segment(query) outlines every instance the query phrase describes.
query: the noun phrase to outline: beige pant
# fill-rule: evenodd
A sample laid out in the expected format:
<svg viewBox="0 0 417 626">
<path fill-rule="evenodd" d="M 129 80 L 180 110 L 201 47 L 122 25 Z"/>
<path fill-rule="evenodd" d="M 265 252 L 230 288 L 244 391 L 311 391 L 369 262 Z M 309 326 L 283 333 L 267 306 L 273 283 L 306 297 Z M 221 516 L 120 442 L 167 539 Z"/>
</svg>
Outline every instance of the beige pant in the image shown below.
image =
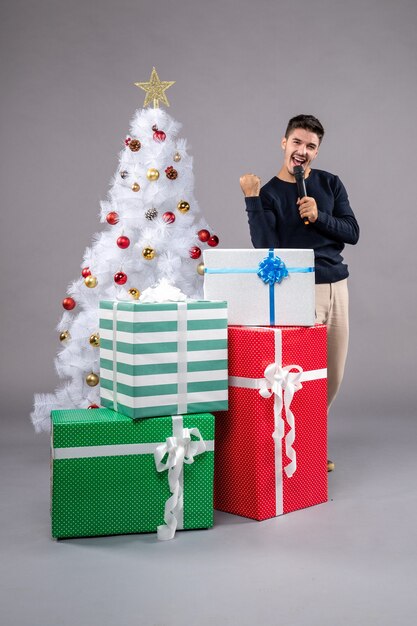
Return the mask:
<svg viewBox="0 0 417 626">
<path fill-rule="evenodd" d="M 327 324 L 328 370 L 328 409 L 330 407 L 337 394 L 343 378 L 344 371 L 348 348 L 349 330 L 348 307 L 348 292 L 347 279 L 333 283 L 325 284 L 316 284 L 316 319 L 317 323 Z"/>
</svg>

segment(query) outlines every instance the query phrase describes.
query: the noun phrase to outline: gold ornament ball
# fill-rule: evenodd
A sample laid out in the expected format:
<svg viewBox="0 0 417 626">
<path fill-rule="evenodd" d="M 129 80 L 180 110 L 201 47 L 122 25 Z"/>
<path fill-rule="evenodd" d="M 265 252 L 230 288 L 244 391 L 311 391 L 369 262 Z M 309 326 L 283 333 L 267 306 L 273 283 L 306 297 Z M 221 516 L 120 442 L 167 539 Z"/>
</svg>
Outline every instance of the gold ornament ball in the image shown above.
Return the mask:
<svg viewBox="0 0 417 626">
<path fill-rule="evenodd" d="M 150 247 L 145 247 L 142 252 L 142 256 L 147 260 L 152 260 L 155 256 L 155 251 L 154 249 Z"/>
<path fill-rule="evenodd" d="M 174 162 L 178 162 L 181 161 L 181 157 L 180 153 L 176 152 L 173 157 Z"/>
<path fill-rule="evenodd" d="M 100 337 L 98 333 L 94 333 L 90 336 L 89 341 L 90 345 L 93 347 L 99 347 L 100 345 Z"/>
<path fill-rule="evenodd" d="M 159 176 L 159 172 L 157 169 L 153 168 L 149 168 L 147 172 L 147 176 L 148 180 L 153 181 L 154 181 L 158 180 Z"/>
<path fill-rule="evenodd" d="M 139 290 L 135 288 L 132 288 L 128 290 L 128 292 L 134 300 L 138 300 L 140 296 L 140 292 Z"/>
<path fill-rule="evenodd" d="M 179 211 L 182 213 L 187 213 L 190 209 L 190 204 L 187 202 L 183 200 L 182 200 L 178 203 L 177 207 L 178 211 Z"/>
<path fill-rule="evenodd" d="M 140 190 L 140 186 L 139 183 L 135 182 L 134 182 L 131 187 L 132 191 L 137 192 Z"/>
<path fill-rule="evenodd" d="M 197 265 L 197 273 L 202 276 L 204 275 L 204 263 L 202 262 Z"/>
<path fill-rule="evenodd" d="M 64 330 L 66 331 L 61 332 L 59 338 L 61 342 L 64 342 L 70 339 L 70 334 L 68 330 Z"/>
<path fill-rule="evenodd" d="M 84 281 L 85 285 L 89 288 L 93 288 L 97 286 L 98 282 L 96 277 L 92 275 L 90 275 L 86 277 Z"/>
<path fill-rule="evenodd" d="M 92 372 L 85 378 L 87 385 L 88 385 L 91 387 L 92 387 L 96 386 L 99 382 L 99 376 L 96 374 Z"/>
</svg>

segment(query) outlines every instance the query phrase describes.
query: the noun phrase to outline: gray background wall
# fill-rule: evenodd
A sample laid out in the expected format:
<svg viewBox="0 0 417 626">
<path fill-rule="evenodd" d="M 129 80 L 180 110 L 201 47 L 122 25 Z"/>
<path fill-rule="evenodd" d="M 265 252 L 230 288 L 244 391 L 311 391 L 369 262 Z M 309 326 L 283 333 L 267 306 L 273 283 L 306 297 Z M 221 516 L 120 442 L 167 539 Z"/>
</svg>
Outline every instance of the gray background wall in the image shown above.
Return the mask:
<svg viewBox="0 0 417 626">
<path fill-rule="evenodd" d="M 58 382 L 52 362 L 59 344 L 55 330 L 67 284 L 78 275 L 83 252 L 98 226 L 98 201 L 105 198 L 123 138 L 135 109 L 142 106 L 144 93 L 131 85 L 135 81 L 146 81 L 154 64 L 162 80 L 177 80 L 168 93 L 171 114 L 183 124 L 183 135 L 189 139 L 195 160 L 196 195 L 223 247 L 250 247 L 250 243 L 238 177 L 244 171 L 255 171 L 266 181 L 277 172 L 281 158 L 279 142 L 289 116 L 308 111 L 320 117 L 327 132 L 316 166 L 339 174 L 347 188 L 362 231 L 359 245 L 345 250 L 351 273 L 351 347 L 345 384 L 334 410 L 335 416 L 360 418 L 372 410 L 376 414 L 412 414 L 415 410 L 416 303 L 414 238 L 417 224 L 415 207 L 416 125 L 416 36 L 417 5 L 414 0 L 257 0 L 168 1 L 110 0 L 15 0 L 3 6 L 1 24 L 1 227 L 1 383 L 3 416 L 27 419 L 34 391 L 52 391 Z"/>
<path fill-rule="evenodd" d="M 210 0 L 14 0 L 2 5 L 0 24 L 1 161 L 0 268 L 0 474 L 2 496 L 0 500 L 0 605 L 6 626 L 178 625 L 217 625 L 290 624 L 296 626 L 414 625 L 416 612 L 416 443 L 416 304 L 414 239 L 417 223 L 415 210 L 417 10 L 416 0 Z M 254 170 L 266 181 L 277 172 L 281 161 L 280 140 L 289 116 L 305 111 L 318 115 L 327 132 L 316 166 L 339 174 L 346 185 L 363 232 L 358 246 L 345 249 L 351 272 L 351 347 L 344 386 L 333 408 L 329 434 L 330 452 L 338 467 L 329 477 L 329 503 L 260 523 L 216 511 L 213 530 L 178 533 L 174 541 L 160 545 L 152 534 L 52 541 L 49 537 L 49 438 L 35 434 L 28 420 L 34 391 L 51 391 L 58 382 L 52 363 L 58 346 L 56 329 L 67 284 L 79 275 L 83 251 L 100 225 L 96 216 L 117 165 L 117 155 L 135 109 L 142 106 L 144 94 L 131 83 L 147 80 L 154 64 L 163 80 L 177 80 L 168 93 L 172 115 L 181 122 L 195 158 L 196 196 L 224 247 L 250 247 L 239 175 Z"/>
</svg>

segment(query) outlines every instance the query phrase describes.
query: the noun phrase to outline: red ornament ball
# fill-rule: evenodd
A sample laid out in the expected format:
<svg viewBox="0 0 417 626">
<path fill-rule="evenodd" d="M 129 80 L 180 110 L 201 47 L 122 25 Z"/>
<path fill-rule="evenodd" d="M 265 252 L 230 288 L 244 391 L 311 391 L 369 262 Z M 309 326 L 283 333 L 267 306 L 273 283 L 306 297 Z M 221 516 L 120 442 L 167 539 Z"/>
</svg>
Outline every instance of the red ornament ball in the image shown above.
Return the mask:
<svg viewBox="0 0 417 626">
<path fill-rule="evenodd" d="M 106 217 L 106 221 L 111 225 L 115 225 L 117 224 L 119 220 L 119 216 L 117 212 L 113 211 L 111 212 L 109 212 Z"/>
<path fill-rule="evenodd" d="M 92 404 L 88 406 L 88 409 L 98 409 L 100 408 L 99 405 L 95 404 Z"/>
<path fill-rule="evenodd" d="M 153 135 L 153 139 L 158 142 L 162 142 L 165 141 L 166 137 L 166 133 L 165 132 L 161 130 L 155 129 Z"/>
<path fill-rule="evenodd" d="M 66 297 L 62 302 L 63 307 L 67 310 L 71 310 L 75 308 L 76 304 L 75 300 L 74 299 L 70 297 Z"/>
<path fill-rule="evenodd" d="M 198 259 L 201 255 L 201 249 L 197 246 L 193 246 L 189 251 L 189 256 L 194 259 Z"/>
<path fill-rule="evenodd" d="M 126 137 L 126 139 L 124 141 L 125 145 L 128 146 L 132 139 L 130 138 L 132 137 Z"/>
<path fill-rule="evenodd" d="M 203 242 L 207 242 L 209 240 L 210 236 L 210 232 L 206 229 L 203 229 L 198 231 L 198 236 L 199 240 Z"/>
<path fill-rule="evenodd" d="M 123 272 L 119 271 L 121 272 L 117 272 L 114 276 L 114 280 L 116 284 L 121 285 L 125 284 L 127 281 L 127 275 Z"/>
<path fill-rule="evenodd" d="M 86 268 L 83 268 L 81 273 L 83 278 L 86 278 L 91 275 L 91 272 L 89 268 L 88 267 L 84 267 Z"/>
<path fill-rule="evenodd" d="M 207 241 L 207 244 L 212 247 L 214 247 L 218 245 L 219 243 L 219 239 L 216 235 L 212 235 Z"/>
<path fill-rule="evenodd" d="M 164 213 L 162 217 L 164 221 L 168 224 L 170 224 L 174 222 L 175 220 L 175 214 L 172 212 L 168 211 Z"/>
<path fill-rule="evenodd" d="M 125 249 L 129 247 L 130 243 L 130 239 L 126 236 L 121 235 L 117 240 L 117 246 L 122 249 Z"/>
</svg>

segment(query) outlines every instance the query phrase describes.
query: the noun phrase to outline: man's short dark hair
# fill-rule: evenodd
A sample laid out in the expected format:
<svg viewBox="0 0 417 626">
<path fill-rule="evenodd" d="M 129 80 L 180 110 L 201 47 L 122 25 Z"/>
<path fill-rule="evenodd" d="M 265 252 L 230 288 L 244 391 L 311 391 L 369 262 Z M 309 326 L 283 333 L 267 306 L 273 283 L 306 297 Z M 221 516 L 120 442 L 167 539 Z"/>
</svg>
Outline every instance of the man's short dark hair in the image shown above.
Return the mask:
<svg viewBox="0 0 417 626">
<path fill-rule="evenodd" d="M 309 115 L 301 114 L 290 119 L 288 123 L 285 135 L 287 139 L 292 131 L 299 128 L 315 133 L 319 139 L 320 144 L 325 132 L 323 127 L 319 120 L 315 116 Z"/>
</svg>

